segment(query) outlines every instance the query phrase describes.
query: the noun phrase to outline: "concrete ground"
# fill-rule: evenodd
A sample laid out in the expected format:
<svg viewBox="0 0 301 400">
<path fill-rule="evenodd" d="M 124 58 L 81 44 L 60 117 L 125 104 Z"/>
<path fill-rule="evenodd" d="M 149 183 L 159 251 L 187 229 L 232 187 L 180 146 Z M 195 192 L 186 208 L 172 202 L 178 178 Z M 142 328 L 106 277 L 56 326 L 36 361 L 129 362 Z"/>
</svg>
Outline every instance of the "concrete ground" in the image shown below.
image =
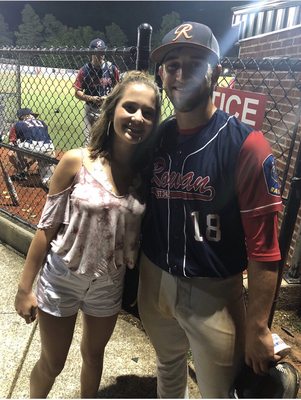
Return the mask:
<svg viewBox="0 0 301 400">
<path fill-rule="evenodd" d="M 0 398 L 29 398 L 29 380 L 31 369 L 39 357 L 40 347 L 39 331 L 37 321 L 27 326 L 24 320 L 17 315 L 14 308 L 14 298 L 24 261 L 24 256 L 7 245 L 7 241 L 15 243 L 19 251 L 24 247 L 24 243 L 18 244 L 19 240 L 29 243 L 32 234 L 27 231 L 25 238 L 17 227 L 13 225 L 13 232 L 9 232 L 12 227 L 6 222 L 4 226 L 0 218 L 0 288 L 2 300 L 0 306 Z M 103 375 L 99 393 L 99 398 L 156 398 L 156 377 L 155 354 L 148 338 L 142 328 L 139 320 L 123 312 L 119 317 L 114 333 L 106 349 Z M 81 360 L 79 348 L 82 328 L 81 319 L 79 315 L 71 348 L 64 370 L 57 379 L 48 397 L 53 398 L 80 398 L 79 383 Z M 196 385 L 192 378 L 189 378 L 190 398 L 199 397 L 199 393 Z M 190 367 L 191 372 L 193 377 L 193 371 Z"/>
<path fill-rule="evenodd" d="M 11 220 L 0 213 L 0 288 L 2 300 L 0 304 L 0 399 L 9 398 L 29 398 L 29 379 L 31 370 L 39 356 L 40 345 L 38 322 L 26 326 L 25 321 L 16 314 L 14 307 L 14 299 L 26 252 L 33 235 L 33 231 Z M 98 395 L 101 398 L 156 398 L 156 375 L 155 354 L 151 344 L 143 329 L 139 320 L 124 312 L 119 316 L 115 330 L 106 348 L 103 376 Z M 80 344 L 82 326 L 81 319 L 79 315 L 71 348 L 64 370 L 57 379 L 48 397 L 57 399 L 64 398 L 80 398 L 79 388 L 81 360 L 79 348 Z M 300 285 L 293 285 L 289 287 L 284 283 L 279 296 L 278 308 L 285 308 L 288 304 L 288 290 L 289 292 L 290 306 L 300 304 Z M 194 377 L 194 373 L 191 361 L 189 367 L 189 392 L 190 398 L 199 398 L 200 396 Z"/>
</svg>

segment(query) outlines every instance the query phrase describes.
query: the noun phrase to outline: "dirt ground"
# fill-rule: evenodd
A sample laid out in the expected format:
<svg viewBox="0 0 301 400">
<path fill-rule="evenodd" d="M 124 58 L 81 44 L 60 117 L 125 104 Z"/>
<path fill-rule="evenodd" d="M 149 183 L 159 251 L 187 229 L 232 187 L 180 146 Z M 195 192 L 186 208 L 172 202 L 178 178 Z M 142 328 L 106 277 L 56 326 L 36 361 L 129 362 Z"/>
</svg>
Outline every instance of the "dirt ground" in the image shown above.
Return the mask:
<svg viewBox="0 0 301 400">
<path fill-rule="evenodd" d="M 46 199 L 46 192 L 43 188 L 37 169 L 37 162 L 29 168 L 29 178 L 25 181 L 13 182 L 14 187 L 18 197 L 19 205 L 13 205 L 12 200 L 5 182 L 3 172 L 0 170 L 0 208 L 25 222 L 33 226 L 37 225 Z M 5 170 L 10 176 L 16 173 L 8 158 L 8 149 L 0 147 L 0 157 Z M 60 159 L 63 153 L 57 150 L 57 158 Z"/>
<path fill-rule="evenodd" d="M 291 347 L 291 352 L 283 360 L 292 364 L 299 372 L 301 380 L 301 314 L 300 310 L 298 311 L 276 311 L 275 313 L 274 320 L 272 326 L 272 332 L 278 334 L 283 340 L 287 344 Z M 297 398 L 301 398 L 301 387 L 299 390 Z"/>
</svg>

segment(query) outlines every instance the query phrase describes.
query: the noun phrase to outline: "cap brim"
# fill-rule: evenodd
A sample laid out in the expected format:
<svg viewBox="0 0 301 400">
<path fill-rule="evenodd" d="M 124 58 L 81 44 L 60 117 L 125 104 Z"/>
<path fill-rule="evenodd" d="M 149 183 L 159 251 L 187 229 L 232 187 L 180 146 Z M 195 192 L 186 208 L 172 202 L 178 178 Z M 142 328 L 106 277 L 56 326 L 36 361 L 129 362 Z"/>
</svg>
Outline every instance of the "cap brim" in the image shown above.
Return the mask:
<svg viewBox="0 0 301 400">
<path fill-rule="evenodd" d="M 185 47 L 195 48 L 202 52 L 202 51 L 210 56 L 211 56 L 215 57 L 216 61 L 219 61 L 219 58 L 216 53 L 212 51 L 212 50 L 205 46 L 203 46 L 198 43 L 188 42 L 190 43 L 176 42 L 174 43 L 170 43 L 163 45 L 152 51 L 150 57 L 152 61 L 161 64 L 168 53 L 176 48 Z"/>
<path fill-rule="evenodd" d="M 104 51 L 108 48 L 106 47 L 90 47 L 91 50 L 95 50 Z"/>
<path fill-rule="evenodd" d="M 21 118 L 25 116 L 26 115 L 34 115 L 32 116 L 36 117 L 40 115 L 37 113 L 29 112 L 31 113 L 25 113 L 21 115 L 17 115 L 17 118 Z"/>
</svg>

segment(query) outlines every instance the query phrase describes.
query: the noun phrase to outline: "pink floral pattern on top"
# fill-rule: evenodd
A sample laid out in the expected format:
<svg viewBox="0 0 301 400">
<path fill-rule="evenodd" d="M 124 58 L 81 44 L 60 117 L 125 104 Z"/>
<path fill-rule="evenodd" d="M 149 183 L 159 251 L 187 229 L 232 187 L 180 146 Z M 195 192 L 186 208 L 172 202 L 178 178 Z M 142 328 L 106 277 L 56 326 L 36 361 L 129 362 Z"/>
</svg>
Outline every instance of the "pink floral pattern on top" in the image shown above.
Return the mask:
<svg viewBox="0 0 301 400">
<path fill-rule="evenodd" d="M 97 277 L 110 272 L 114 273 L 117 268 L 126 265 L 132 269 L 135 265 L 139 248 L 140 226 L 145 207 L 132 193 L 125 196 L 118 196 L 113 193 L 112 188 L 103 170 L 100 183 L 83 165 L 75 178 L 74 182 L 70 187 L 58 194 L 48 196 L 38 225 L 38 229 L 45 229 L 61 225 L 57 236 L 51 243 L 51 250 L 60 256 L 68 267 L 76 273 Z"/>
</svg>

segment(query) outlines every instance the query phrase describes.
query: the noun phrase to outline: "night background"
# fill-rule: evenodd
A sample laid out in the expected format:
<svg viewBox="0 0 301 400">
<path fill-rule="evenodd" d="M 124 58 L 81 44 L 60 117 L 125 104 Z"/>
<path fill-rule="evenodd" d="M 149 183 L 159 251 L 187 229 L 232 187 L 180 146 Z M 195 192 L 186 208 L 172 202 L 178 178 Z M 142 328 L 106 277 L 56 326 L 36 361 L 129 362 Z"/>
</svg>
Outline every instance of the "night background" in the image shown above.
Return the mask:
<svg viewBox="0 0 301 400">
<path fill-rule="evenodd" d="M 223 37 L 227 42 L 226 36 L 231 27 L 232 15 L 232 7 L 235 7 L 251 3 L 251 1 L 28 1 L 0 1 L 0 17 L 2 16 L 10 32 L 12 38 L 22 21 L 22 11 L 25 5 L 29 4 L 42 21 L 46 14 L 52 14 L 55 18 L 68 27 L 75 29 L 79 27 L 89 26 L 96 31 L 105 32 L 105 27 L 113 23 L 118 25 L 126 37 L 126 45 L 136 45 L 137 37 L 137 28 L 141 23 L 148 22 L 153 28 L 153 34 L 154 40 L 159 40 L 164 33 L 162 27 L 162 17 L 174 12 L 178 14 L 180 22 L 191 20 L 207 24 L 211 27 L 220 42 L 222 53 L 226 54 L 229 50 L 223 50 L 223 47 L 230 47 L 229 43 L 223 44 Z M 0 25 L 0 35 L 1 33 L 1 23 Z M 77 42 L 72 45 L 76 46 Z"/>
</svg>

